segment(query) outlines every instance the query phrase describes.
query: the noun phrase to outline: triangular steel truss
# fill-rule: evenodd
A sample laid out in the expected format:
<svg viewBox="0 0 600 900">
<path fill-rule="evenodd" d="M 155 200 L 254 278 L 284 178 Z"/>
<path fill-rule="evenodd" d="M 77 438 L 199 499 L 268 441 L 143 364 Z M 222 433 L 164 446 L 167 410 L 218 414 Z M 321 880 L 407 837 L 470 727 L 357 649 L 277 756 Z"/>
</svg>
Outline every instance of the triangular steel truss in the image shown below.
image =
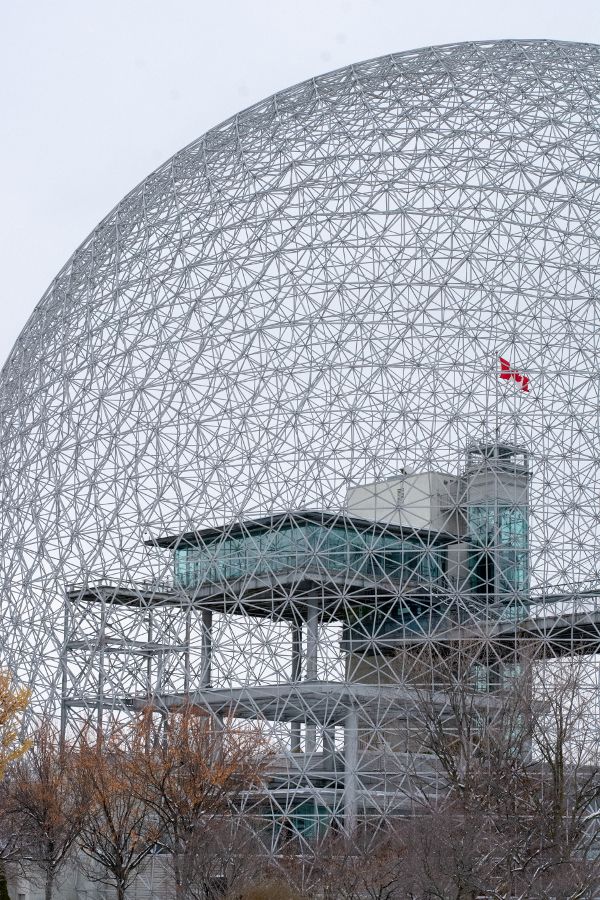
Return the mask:
<svg viewBox="0 0 600 900">
<path fill-rule="evenodd" d="M 444 789 L 425 738 L 419 706 L 425 687 L 440 707 L 446 702 L 440 675 L 469 653 L 482 708 L 493 714 L 496 689 L 525 653 L 543 664 L 572 653 L 594 658 L 600 648 L 598 540 L 600 332 L 600 48 L 549 41 L 500 41 L 447 46 L 382 57 L 296 85 L 235 116 L 177 154 L 130 193 L 84 242 L 44 295 L 10 355 L 0 382 L 3 600 L 0 639 L 3 660 L 34 687 L 37 708 L 61 709 L 64 730 L 132 713 L 150 702 L 165 710 L 190 695 L 214 716 L 261 720 L 278 752 L 265 797 L 255 801 L 272 822 L 273 847 L 291 834 L 304 843 L 325 827 L 350 832 L 366 818 L 374 827 Z"/>
</svg>

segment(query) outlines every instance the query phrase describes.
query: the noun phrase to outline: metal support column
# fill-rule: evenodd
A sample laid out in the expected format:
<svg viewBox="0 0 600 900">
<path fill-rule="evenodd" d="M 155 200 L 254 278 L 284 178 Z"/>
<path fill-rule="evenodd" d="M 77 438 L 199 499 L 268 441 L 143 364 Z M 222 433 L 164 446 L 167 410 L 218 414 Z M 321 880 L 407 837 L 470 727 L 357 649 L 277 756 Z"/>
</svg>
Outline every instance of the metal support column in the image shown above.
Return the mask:
<svg viewBox="0 0 600 900">
<path fill-rule="evenodd" d="M 307 607 L 306 620 L 306 662 L 305 681 L 313 681 L 317 680 L 318 660 L 318 608 L 316 605 Z"/>
<path fill-rule="evenodd" d="M 330 757 L 333 757 L 335 750 L 335 726 L 330 724 L 324 724 L 322 735 L 323 741 L 323 750 L 324 754 Z"/>
<path fill-rule="evenodd" d="M 97 742 L 100 746 L 103 730 L 104 706 L 105 668 L 106 621 L 107 617 L 107 608 L 106 601 L 103 596 L 101 603 L 101 608 L 100 629 L 98 645 L 99 664 L 98 667 L 98 698 L 97 721 Z"/>
<path fill-rule="evenodd" d="M 202 610 L 202 619 L 201 672 L 200 685 L 201 689 L 206 689 L 211 687 L 211 681 L 212 675 L 211 671 L 212 655 L 212 635 L 213 613 L 209 610 Z"/>
<path fill-rule="evenodd" d="M 66 705 L 68 682 L 68 665 L 67 658 L 69 634 L 69 599 L 65 593 L 64 607 L 63 630 L 63 640 L 60 659 L 61 675 L 61 697 L 60 720 L 60 749 L 64 749 L 66 737 L 67 717 L 67 703 Z"/>
<path fill-rule="evenodd" d="M 316 604 L 307 607 L 306 618 L 306 648 L 305 681 L 316 681 L 318 668 L 318 608 Z M 305 751 L 308 755 L 314 753 L 316 749 L 316 724 L 306 722 L 305 728 Z"/>
<path fill-rule="evenodd" d="M 302 625 L 292 621 L 291 628 L 292 655 L 291 662 L 291 681 L 294 683 L 301 680 L 302 672 Z M 292 753 L 298 753 L 301 749 L 301 726 L 299 721 L 290 723 L 290 749 Z"/>
<path fill-rule="evenodd" d="M 357 775 L 358 761 L 358 718 L 355 706 L 351 704 L 348 709 L 345 720 L 344 741 L 344 790 L 343 801 L 345 830 L 348 836 L 352 836 L 356 830 L 357 820 L 357 785 L 358 779 Z"/>
<path fill-rule="evenodd" d="M 146 690 L 148 701 L 152 699 L 154 694 L 154 690 L 152 680 L 152 659 L 153 655 L 151 650 L 153 639 L 153 613 L 151 609 L 148 612 L 147 641 L 147 648 L 148 646 L 146 664 Z"/>
<path fill-rule="evenodd" d="M 185 627 L 184 669 L 184 694 L 186 698 L 189 696 L 190 688 L 190 654 L 191 632 L 191 610 L 189 606 L 186 612 Z"/>
</svg>

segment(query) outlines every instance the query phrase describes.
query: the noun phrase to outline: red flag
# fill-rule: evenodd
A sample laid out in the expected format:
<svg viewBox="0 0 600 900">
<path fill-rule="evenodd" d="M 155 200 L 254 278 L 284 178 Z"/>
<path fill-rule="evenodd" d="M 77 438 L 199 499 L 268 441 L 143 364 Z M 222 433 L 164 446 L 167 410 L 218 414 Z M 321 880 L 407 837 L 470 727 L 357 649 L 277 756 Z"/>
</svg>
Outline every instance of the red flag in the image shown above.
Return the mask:
<svg viewBox="0 0 600 900">
<path fill-rule="evenodd" d="M 500 378 L 504 380 L 510 380 L 512 379 L 521 386 L 521 390 L 525 392 L 529 392 L 529 376 L 523 375 L 511 367 L 510 362 L 500 356 Z"/>
</svg>

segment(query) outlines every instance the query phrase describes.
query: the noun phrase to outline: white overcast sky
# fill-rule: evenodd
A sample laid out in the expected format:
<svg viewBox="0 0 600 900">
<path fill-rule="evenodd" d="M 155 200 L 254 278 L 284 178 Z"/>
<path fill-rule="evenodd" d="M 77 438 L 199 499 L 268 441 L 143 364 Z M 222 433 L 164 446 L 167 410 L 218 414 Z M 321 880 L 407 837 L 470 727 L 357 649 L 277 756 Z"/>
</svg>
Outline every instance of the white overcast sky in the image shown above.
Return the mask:
<svg viewBox="0 0 600 900">
<path fill-rule="evenodd" d="M 0 363 L 4 361 L 14 341 L 49 282 L 92 228 L 132 187 L 177 150 L 235 112 L 268 95 L 313 75 L 378 55 L 446 42 L 498 38 L 549 38 L 600 43 L 600 0 L 333 0 L 94 0 L 0 0 L 0 85 L 2 181 L 0 229 Z"/>
</svg>

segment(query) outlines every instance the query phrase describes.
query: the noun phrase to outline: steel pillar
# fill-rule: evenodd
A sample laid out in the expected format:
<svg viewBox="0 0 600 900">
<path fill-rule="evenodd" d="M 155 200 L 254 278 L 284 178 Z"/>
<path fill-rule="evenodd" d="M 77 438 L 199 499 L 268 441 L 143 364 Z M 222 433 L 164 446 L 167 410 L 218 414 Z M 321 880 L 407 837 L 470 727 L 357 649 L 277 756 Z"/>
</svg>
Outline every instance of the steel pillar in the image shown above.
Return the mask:
<svg viewBox="0 0 600 900">
<path fill-rule="evenodd" d="M 209 610 L 202 610 L 202 641 L 200 685 L 202 689 L 210 688 L 211 684 L 212 646 L 212 629 L 213 613 Z"/>
<path fill-rule="evenodd" d="M 296 682 L 300 681 L 302 674 L 302 625 L 294 622 L 291 625 L 292 658 L 291 661 L 291 681 Z M 290 752 L 297 753 L 301 751 L 301 727 L 300 722 L 292 722 L 290 726 Z"/>
<path fill-rule="evenodd" d="M 358 717 L 356 708 L 352 703 L 347 712 L 345 721 L 344 738 L 344 785 L 343 804 L 345 832 L 351 836 L 356 830 L 357 818 L 357 780 L 358 758 Z"/>
<path fill-rule="evenodd" d="M 318 606 L 307 606 L 306 621 L 306 648 L 305 681 L 316 681 L 318 668 Z M 305 728 L 305 752 L 308 754 L 314 753 L 316 749 L 316 725 L 307 721 Z"/>
</svg>

